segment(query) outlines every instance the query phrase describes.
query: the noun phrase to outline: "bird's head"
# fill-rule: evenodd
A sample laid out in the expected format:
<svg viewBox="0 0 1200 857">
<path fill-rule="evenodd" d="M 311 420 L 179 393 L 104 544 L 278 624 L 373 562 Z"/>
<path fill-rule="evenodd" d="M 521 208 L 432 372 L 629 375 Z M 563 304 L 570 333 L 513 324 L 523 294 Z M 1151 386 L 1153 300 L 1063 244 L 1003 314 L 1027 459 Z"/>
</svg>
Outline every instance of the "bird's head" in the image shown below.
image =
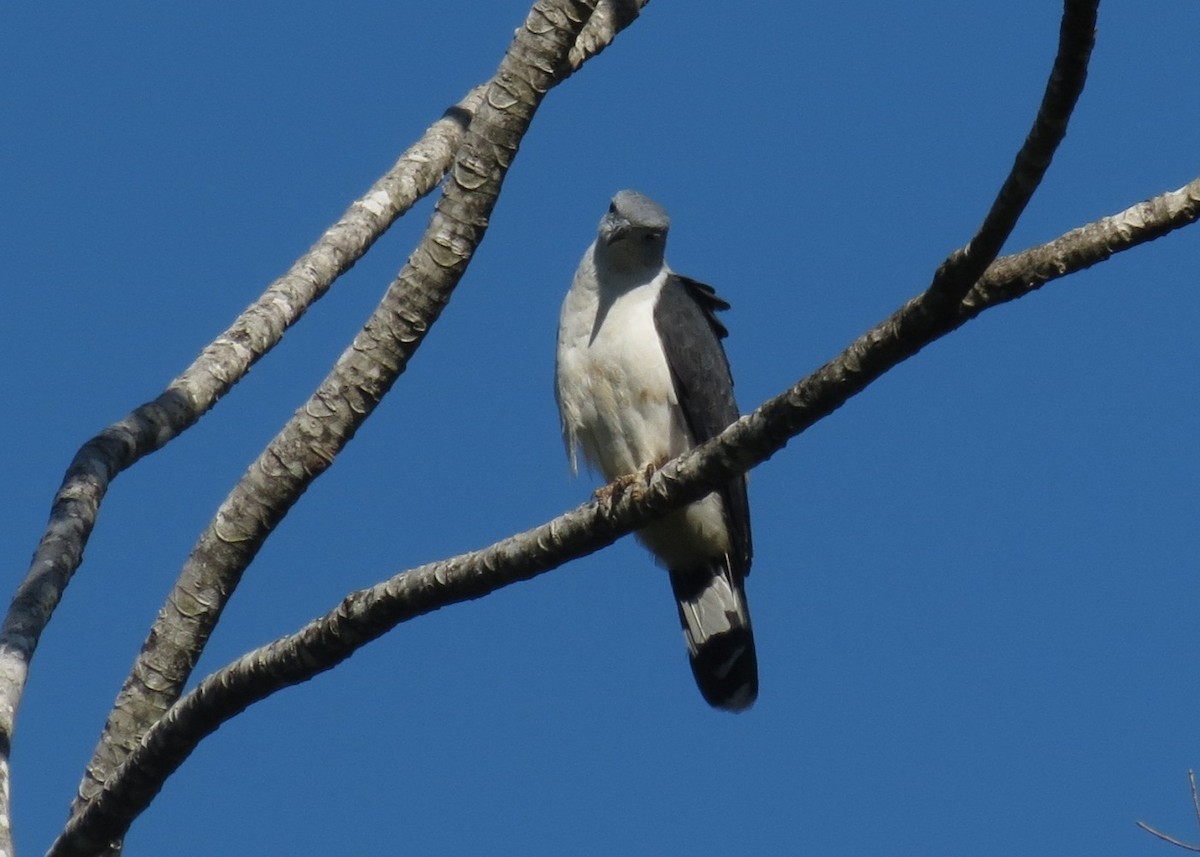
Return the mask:
<svg viewBox="0 0 1200 857">
<path fill-rule="evenodd" d="M 622 190 L 614 196 L 607 212 L 600 222 L 597 251 L 607 263 L 622 269 L 659 268 L 663 265 L 666 239 L 670 223 L 667 213 L 658 203 L 633 190 Z"/>
</svg>

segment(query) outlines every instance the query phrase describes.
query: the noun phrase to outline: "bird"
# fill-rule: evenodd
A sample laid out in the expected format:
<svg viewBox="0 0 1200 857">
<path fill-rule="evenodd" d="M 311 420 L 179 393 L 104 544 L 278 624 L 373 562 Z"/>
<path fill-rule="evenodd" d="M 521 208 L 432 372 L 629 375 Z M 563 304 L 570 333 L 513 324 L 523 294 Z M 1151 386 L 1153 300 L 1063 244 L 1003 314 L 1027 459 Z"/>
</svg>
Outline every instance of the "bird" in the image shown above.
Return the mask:
<svg viewBox="0 0 1200 857">
<path fill-rule="evenodd" d="M 675 273 L 665 262 L 665 246 L 671 220 L 662 205 L 634 190 L 617 191 L 579 265 L 561 308 L 556 349 L 555 393 L 571 473 L 578 471 L 578 453 L 610 483 L 660 465 L 718 434 L 739 418 L 728 360 L 721 341 L 728 333 L 716 314 L 731 307 L 710 286 Z M 715 708 L 741 712 L 752 705 L 758 694 L 757 658 L 744 584 L 753 556 L 746 477 L 741 474 L 716 491 L 641 528 L 635 535 L 668 572 L 695 681 L 704 699 Z"/>
</svg>

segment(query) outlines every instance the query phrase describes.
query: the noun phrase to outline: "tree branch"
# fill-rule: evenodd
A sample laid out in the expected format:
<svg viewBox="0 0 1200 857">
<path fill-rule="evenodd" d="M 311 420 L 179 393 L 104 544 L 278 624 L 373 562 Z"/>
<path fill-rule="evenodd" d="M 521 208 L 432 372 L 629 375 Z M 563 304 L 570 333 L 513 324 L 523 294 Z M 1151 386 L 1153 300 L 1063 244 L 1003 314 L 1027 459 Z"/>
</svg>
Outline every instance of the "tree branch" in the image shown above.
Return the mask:
<svg viewBox="0 0 1200 857">
<path fill-rule="evenodd" d="M 288 636 L 247 654 L 202 681 L 148 730 L 141 742 L 88 807 L 73 819 L 48 854 L 53 857 L 90 853 L 96 843 L 121 834 L 204 737 L 250 705 L 284 687 L 303 682 L 341 662 L 359 648 L 404 621 L 535 576 L 605 546 L 667 511 L 696 499 L 775 454 L 790 439 L 830 413 L 878 377 L 936 339 L 988 309 L 1034 291 L 1046 282 L 1075 272 L 1195 221 L 1200 214 L 1200 177 L 1188 185 L 1068 233 L 1054 241 L 996 261 L 941 328 L 919 330 L 905 319 L 919 299 L 914 299 L 855 342 L 838 357 L 705 444 L 672 461 L 648 477 L 642 475 L 609 503 L 590 502 L 538 527 L 481 550 L 415 568 L 368 589 L 348 595 L 334 611 Z"/>
<path fill-rule="evenodd" d="M 1162 840 L 1191 852 L 1200 853 L 1200 845 L 1185 842 L 1155 828 L 1140 820 L 1135 824 L 1146 832 Z M 1199 825 L 1200 823 L 1200 792 L 1198 792 L 1196 775 L 1194 770 L 1188 770 L 1188 777 L 1194 814 Z"/>
<path fill-rule="evenodd" d="M 368 321 L 316 391 L 260 454 L 227 497 L 196 544 L 118 696 L 80 788 L 74 812 L 88 803 L 142 735 L 178 698 L 212 630 L 245 570 L 269 535 L 312 481 L 325 471 L 403 371 L 447 303 L 484 234 L 505 174 L 544 94 L 568 75 L 566 57 L 596 0 L 539 0 L 518 32 L 471 121 L 450 172 L 450 178 L 422 240 Z"/>
<path fill-rule="evenodd" d="M 338 276 L 348 270 L 392 223 L 439 182 L 465 131 L 464 113 L 473 110 L 483 95 L 481 89 L 472 92 L 427 131 L 364 195 L 353 203 L 333 226 L 218 337 L 156 399 L 142 405 L 86 442 L 75 456 L 52 503 L 49 520 L 26 575 L 16 591 L 0 631 L 0 820 L 10 819 L 7 759 L 30 661 L 43 632 L 80 563 L 109 484 L 117 475 L 186 431 L 247 373 L 253 364 L 273 348 L 303 313 L 326 293 Z M 0 852 L 11 853 L 11 827 L 0 822 Z"/>
<path fill-rule="evenodd" d="M 1170 844 L 1194 853 L 1200 853 L 1200 845 L 1191 844 L 1175 838 L 1170 835 L 1156 829 L 1142 821 L 1137 821 L 1136 825 L 1146 832 Z"/>
<path fill-rule="evenodd" d="M 649 0 L 600 0 L 568 54 L 568 63 L 571 74 L 589 59 L 600 53 L 610 44 L 617 34 L 635 20 Z"/>
<path fill-rule="evenodd" d="M 998 255 L 1045 174 L 1059 145 L 1065 136 L 1069 119 L 1083 89 L 1093 46 L 1099 0 L 1065 0 L 1057 52 L 1041 103 L 1032 127 L 983 223 L 967 245 L 953 252 L 939 267 L 928 290 L 928 300 L 946 304 L 958 303 Z"/>
</svg>

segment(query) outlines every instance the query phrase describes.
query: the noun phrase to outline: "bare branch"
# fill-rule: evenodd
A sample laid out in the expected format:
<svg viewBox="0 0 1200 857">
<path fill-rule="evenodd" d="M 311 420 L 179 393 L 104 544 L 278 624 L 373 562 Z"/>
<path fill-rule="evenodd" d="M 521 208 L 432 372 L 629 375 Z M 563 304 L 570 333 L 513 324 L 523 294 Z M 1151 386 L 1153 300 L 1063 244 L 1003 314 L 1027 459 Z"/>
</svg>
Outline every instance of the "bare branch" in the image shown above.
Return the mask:
<svg viewBox="0 0 1200 857">
<path fill-rule="evenodd" d="M 610 44 L 617 34 L 635 20 L 649 0 L 600 0 L 578 37 L 568 56 L 568 61 L 571 72 L 576 71 L 583 63 L 601 52 Z"/>
<path fill-rule="evenodd" d="M 80 789 L 75 811 L 90 800 L 146 729 L 176 701 L 226 603 L 263 542 L 313 480 L 324 472 L 399 376 L 452 295 L 484 233 L 503 180 L 520 141 L 545 93 L 566 76 L 566 56 L 593 5 L 585 0 L 539 0 L 509 50 L 472 119 L 435 212 L 420 243 L 374 313 L 319 387 L 247 470 L 200 537 L 121 690 Z"/>
<path fill-rule="evenodd" d="M 917 336 L 903 318 L 916 299 L 861 338 L 832 362 L 742 419 L 713 440 L 671 462 L 649 477 L 642 476 L 608 504 L 588 503 L 538 527 L 475 552 L 415 568 L 344 599 L 337 609 L 289 636 L 247 654 L 207 678 L 156 722 L 88 808 L 74 818 L 49 853 L 54 857 L 88 852 L 82 844 L 121 834 L 204 737 L 250 705 L 281 688 L 303 682 L 341 662 L 359 648 L 404 621 L 535 576 L 605 546 L 656 517 L 697 498 L 776 453 L 792 437 L 831 412 L 871 381 L 932 341 L 989 308 L 1031 292 L 1050 280 L 1079 271 L 1102 259 L 1195 221 L 1200 213 L 1200 177 L 1187 186 L 1071 232 L 1052 242 L 999 260 L 987 271 L 949 327 Z"/>
<path fill-rule="evenodd" d="M 1064 274 L 1084 269 L 1106 260 L 1116 253 L 1158 238 L 1195 221 L 1200 217 L 1200 177 L 1179 189 L 1161 194 L 1118 213 L 1070 231 L 1052 242 L 1000 259 L 993 263 L 962 303 L 959 312 L 964 321 L 991 306 L 1017 298 Z"/>
<path fill-rule="evenodd" d="M 30 660 L 41 636 L 80 562 L 108 486 L 117 475 L 187 430 L 246 374 L 252 365 L 273 348 L 303 313 L 326 293 L 336 278 L 350 268 L 394 221 L 437 184 L 465 132 L 464 111 L 473 110 L 483 93 L 474 91 L 436 123 L 363 196 L 350 205 L 339 220 L 181 373 L 158 398 L 141 406 L 88 441 L 75 456 L 54 499 L 46 529 L 0 629 L 0 819 L 10 818 L 7 758 Z M 11 853 L 9 826 L 0 823 L 0 851 Z"/>
<path fill-rule="evenodd" d="M 48 523 L 22 584 L 18 587 L 0 632 L 0 783 L 7 782 L 7 758 L 30 661 L 42 634 L 80 562 L 110 482 L 121 472 L 162 447 L 190 427 L 244 376 L 251 366 L 277 344 L 285 333 L 373 244 L 391 224 L 438 184 L 458 149 L 468 121 L 483 95 L 484 85 L 474 89 L 434 125 L 290 267 L 156 399 L 141 406 L 88 441 L 75 456 L 54 499 Z M 581 34 L 570 55 L 572 71 L 601 50 L 635 17 L 647 0 L 601 0 L 598 13 Z M 8 790 L 0 787 L 0 818 L 9 818 Z M 8 828 L 0 824 L 0 850 L 6 846 Z"/>
<path fill-rule="evenodd" d="M 930 300 L 954 305 L 961 299 L 998 255 L 1049 167 L 1055 151 L 1065 136 L 1069 119 L 1084 86 L 1093 45 L 1099 0 L 1065 0 L 1058 50 L 1035 121 L 1007 177 L 981 226 L 968 244 L 952 253 L 940 266 L 928 291 Z"/>
<path fill-rule="evenodd" d="M 1200 853 L 1200 845 L 1187 843 L 1154 828 L 1142 821 L 1136 821 L 1137 826 L 1150 834 L 1171 844 L 1191 852 Z M 1198 792 L 1196 775 L 1194 770 L 1188 770 L 1188 777 L 1193 809 L 1198 825 L 1200 825 L 1200 792 Z"/>
<path fill-rule="evenodd" d="M 1200 845 L 1195 845 L 1184 842 L 1154 828 L 1142 821 L 1137 821 L 1136 825 L 1148 833 L 1171 844 L 1191 852 L 1200 853 Z"/>
<path fill-rule="evenodd" d="M 1198 793 L 1196 775 L 1194 770 L 1188 770 L 1188 777 L 1190 790 L 1194 813 L 1197 821 L 1198 826 L 1200 826 L 1200 793 Z"/>
</svg>

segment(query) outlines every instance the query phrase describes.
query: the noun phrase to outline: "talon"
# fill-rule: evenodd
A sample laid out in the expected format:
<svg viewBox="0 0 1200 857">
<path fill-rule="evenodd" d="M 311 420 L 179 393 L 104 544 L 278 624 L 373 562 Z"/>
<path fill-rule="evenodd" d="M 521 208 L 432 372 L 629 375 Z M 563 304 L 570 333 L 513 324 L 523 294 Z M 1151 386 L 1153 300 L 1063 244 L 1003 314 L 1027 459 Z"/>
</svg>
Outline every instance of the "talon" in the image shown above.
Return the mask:
<svg viewBox="0 0 1200 857">
<path fill-rule="evenodd" d="M 603 505 L 610 506 L 633 485 L 639 481 L 639 474 L 634 473 L 620 476 L 609 484 L 603 486 L 595 490 L 593 495 L 596 500 Z"/>
</svg>

